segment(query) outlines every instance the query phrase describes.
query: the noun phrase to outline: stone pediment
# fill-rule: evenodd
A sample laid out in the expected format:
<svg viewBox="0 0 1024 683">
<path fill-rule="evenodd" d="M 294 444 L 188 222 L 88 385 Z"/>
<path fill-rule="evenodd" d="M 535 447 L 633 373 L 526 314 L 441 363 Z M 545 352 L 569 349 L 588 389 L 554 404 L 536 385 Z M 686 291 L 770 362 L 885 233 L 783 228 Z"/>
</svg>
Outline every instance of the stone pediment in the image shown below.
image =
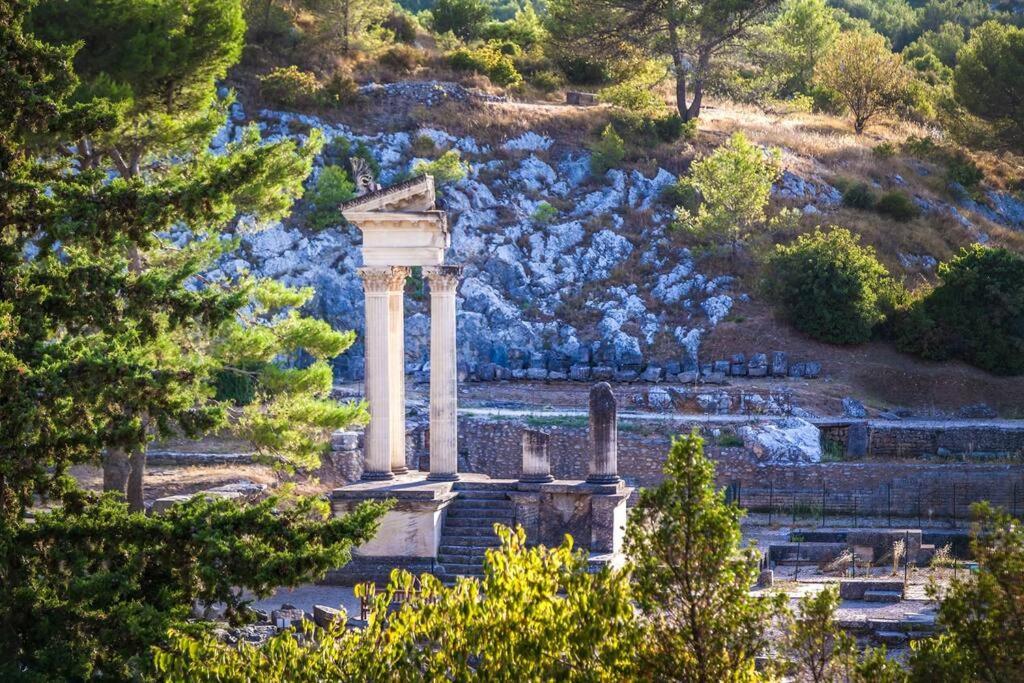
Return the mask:
<svg viewBox="0 0 1024 683">
<path fill-rule="evenodd" d="M 435 266 L 444 264 L 444 254 L 450 244 L 450 236 L 445 212 L 437 209 L 433 176 L 425 175 L 395 185 L 370 192 L 344 203 L 339 207 L 345 219 L 357 226 L 363 234 L 363 263 L 367 266 Z"/>
</svg>

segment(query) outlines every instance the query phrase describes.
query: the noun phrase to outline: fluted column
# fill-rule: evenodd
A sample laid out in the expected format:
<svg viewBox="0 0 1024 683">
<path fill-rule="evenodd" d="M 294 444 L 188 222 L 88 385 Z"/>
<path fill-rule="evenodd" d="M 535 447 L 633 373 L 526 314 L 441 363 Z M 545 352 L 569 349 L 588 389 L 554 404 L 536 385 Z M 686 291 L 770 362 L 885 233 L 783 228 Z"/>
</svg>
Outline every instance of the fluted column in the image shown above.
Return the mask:
<svg viewBox="0 0 1024 683">
<path fill-rule="evenodd" d="M 391 471 L 397 476 L 408 472 L 406 459 L 405 390 L 404 325 L 404 286 L 410 271 L 408 267 L 391 267 L 392 277 L 389 290 L 389 333 L 388 337 L 389 377 L 391 383 L 389 416 L 391 425 L 390 458 Z"/>
<path fill-rule="evenodd" d="M 390 334 L 390 308 L 391 292 L 400 282 L 404 286 L 404 274 L 398 273 L 392 267 L 368 267 L 359 269 L 359 274 L 363 280 L 365 297 L 365 371 L 366 397 L 369 405 L 370 421 L 366 431 L 363 480 L 383 480 L 393 478 L 392 467 L 392 451 L 394 411 L 395 402 L 392 397 L 395 383 L 392 368 Z"/>
<path fill-rule="evenodd" d="M 525 429 L 522 436 L 522 472 L 519 480 L 525 483 L 538 483 L 551 482 L 553 478 L 550 471 L 550 462 L 548 450 L 549 437 L 547 433 L 537 430 Z"/>
<path fill-rule="evenodd" d="M 589 475 L 586 482 L 594 484 L 618 484 L 620 480 L 617 473 L 617 405 L 610 386 L 606 381 L 594 385 L 590 392 L 589 403 L 589 428 L 590 444 L 592 452 Z"/>
<path fill-rule="evenodd" d="M 462 266 L 438 266 L 424 271 L 430 286 L 431 316 L 430 367 L 430 469 L 429 480 L 458 480 L 457 465 L 457 380 L 456 357 L 456 310 L 455 293 Z"/>
</svg>

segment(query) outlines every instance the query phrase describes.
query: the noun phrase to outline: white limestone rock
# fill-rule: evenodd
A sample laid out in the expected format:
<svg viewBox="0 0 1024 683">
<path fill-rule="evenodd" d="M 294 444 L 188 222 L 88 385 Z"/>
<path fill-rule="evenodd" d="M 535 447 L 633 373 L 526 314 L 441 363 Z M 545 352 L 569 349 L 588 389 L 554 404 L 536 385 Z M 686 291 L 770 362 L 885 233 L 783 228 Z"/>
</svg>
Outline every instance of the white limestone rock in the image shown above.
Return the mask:
<svg viewBox="0 0 1024 683">
<path fill-rule="evenodd" d="M 763 463 L 794 464 L 820 462 L 822 456 L 819 429 L 811 423 L 798 417 L 790 417 L 774 422 L 767 422 L 740 428 L 739 433 L 744 442 L 744 446 L 749 450 Z"/>
<path fill-rule="evenodd" d="M 531 154 L 520 162 L 519 168 L 511 174 L 512 178 L 519 182 L 527 191 L 536 194 L 554 185 L 558 178 L 554 169 L 535 155 Z"/>
<path fill-rule="evenodd" d="M 701 303 L 701 307 L 707 316 L 711 325 L 715 326 L 728 315 L 733 305 L 733 301 L 731 297 L 727 295 L 719 295 L 708 298 Z"/>
<path fill-rule="evenodd" d="M 554 141 L 550 137 L 538 134 L 532 131 L 528 131 L 521 135 L 511 139 L 502 144 L 502 148 L 506 150 L 528 151 L 531 152 L 544 151 L 550 148 Z"/>
<path fill-rule="evenodd" d="M 641 172 L 634 170 L 630 176 L 630 186 L 628 194 L 628 203 L 632 208 L 647 209 L 657 199 L 665 188 L 675 183 L 676 177 L 665 169 L 659 168 L 657 174 L 651 179 L 647 179 Z"/>
<path fill-rule="evenodd" d="M 578 250 L 579 271 L 585 281 L 593 281 L 606 279 L 613 269 L 632 254 L 633 246 L 625 237 L 609 230 L 602 230 L 593 236 L 590 247 L 584 250 Z"/>
</svg>

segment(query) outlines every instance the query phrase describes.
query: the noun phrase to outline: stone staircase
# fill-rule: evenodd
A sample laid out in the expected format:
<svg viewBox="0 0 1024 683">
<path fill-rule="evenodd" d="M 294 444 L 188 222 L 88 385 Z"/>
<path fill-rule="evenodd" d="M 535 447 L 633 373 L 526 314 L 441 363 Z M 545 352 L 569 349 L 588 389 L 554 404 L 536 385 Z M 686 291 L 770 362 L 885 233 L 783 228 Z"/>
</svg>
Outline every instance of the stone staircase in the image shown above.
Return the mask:
<svg viewBox="0 0 1024 683">
<path fill-rule="evenodd" d="M 437 561 L 436 574 L 443 582 L 451 583 L 459 576 L 482 577 L 484 556 L 487 549 L 499 546 L 500 542 L 494 531 L 494 523 L 514 526 L 514 506 L 507 494 L 514 488 L 514 482 L 456 482 L 452 490 L 459 493 L 447 509 Z"/>
</svg>

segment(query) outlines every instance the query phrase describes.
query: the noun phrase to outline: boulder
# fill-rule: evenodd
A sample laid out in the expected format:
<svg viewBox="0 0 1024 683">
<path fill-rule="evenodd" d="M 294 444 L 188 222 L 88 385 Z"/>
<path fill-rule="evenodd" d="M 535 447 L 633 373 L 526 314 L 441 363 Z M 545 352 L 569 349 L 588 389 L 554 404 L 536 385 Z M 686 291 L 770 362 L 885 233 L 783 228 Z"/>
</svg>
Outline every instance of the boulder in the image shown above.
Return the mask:
<svg viewBox="0 0 1024 683">
<path fill-rule="evenodd" d="M 743 427 L 738 432 L 744 442 L 744 446 L 749 450 L 763 463 L 791 464 L 820 462 L 822 457 L 819 428 L 802 418 L 790 417 L 779 421 L 762 423 Z"/>
<path fill-rule="evenodd" d="M 334 608 L 322 605 L 314 605 L 313 610 L 313 620 L 320 628 L 328 628 L 338 622 L 344 621 L 346 616 L 344 611 Z"/>
<path fill-rule="evenodd" d="M 821 370 L 821 364 L 817 362 L 806 362 L 803 375 L 805 378 L 812 379 L 819 377 Z"/>
<path fill-rule="evenodd" d="M 652 365 L 647 367 L 641 375 L 641 379 L 646 382 L 656 383 L 662 380 L 664 376 L 664 370 L 657 366 Z"/>
<path fill-rule="evenodd" d="M 772 353 L 771 368 L 771 372 L 772 376 L 781 377 L 786 376 L 788 369 L 788 358 L 786 353 L 781 351 L 775 351 Z"/>
<path fill-rule="evenodd" d="M 768 362 L 766 354 L 762 353 L 757 353 L 752 356 L 748 362 L 748 375 L 751 377 L 765 377 L 768 373 Z"/>
<path fill-rule="evenodd" d="M 671 394 L 666 390 L 660 387 L 656 387 L 649 390 L 647 396 L 647 403 L 652 408 L 661 411 L 666 411 L 671 409 L 673 405 Z"/>
<path fill-rule="evenodd" d="M 861 419 L 867 417 L 867 412 L 865 407 L 862 402 L 852 397 L 845 397 L 842 399 L 843 415 L 846 417 Z"/>
<path fill-rule="evenodd" d="M 575 364 L 570 367 L 569 374 L 569 378 L 574 381 L 588 381 L 591 376 L 591 369 L 589 365 L 579 364 Z"/>
</svg>

